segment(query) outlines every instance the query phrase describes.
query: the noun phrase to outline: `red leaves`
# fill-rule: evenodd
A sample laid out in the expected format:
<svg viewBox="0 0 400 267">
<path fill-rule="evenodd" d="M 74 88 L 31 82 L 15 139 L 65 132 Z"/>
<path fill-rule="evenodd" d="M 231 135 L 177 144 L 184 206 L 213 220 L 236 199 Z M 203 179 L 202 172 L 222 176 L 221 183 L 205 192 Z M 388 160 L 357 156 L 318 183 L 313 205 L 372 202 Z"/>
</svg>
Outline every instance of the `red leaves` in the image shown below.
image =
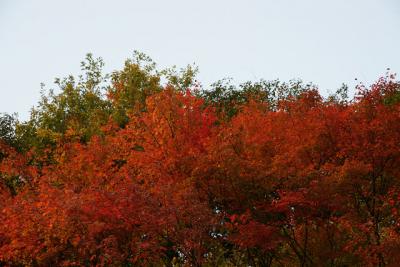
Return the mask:
<svg viewBox="0 0 400 267">
<path fill-rule="evenodd" d="M 30 159 L 39 156 L 34 153 L 20 154 L 5 145 L 1 147 L 4 158 L 0 163 L 1 177 L 24 179 L 26 184 L 13 198 L 5 178 L 2 185 L 0 241 L 0 261 L 16 264 L 57 265 L 121 265 L 129 263 L 140 265 L 179 262 L 183 264 L 201 264 L 207 261 L 211 262 L 220 248 L 224 255 L 239 254 L 238 258 L 279 260 L 282 264 L 320 266 L 329 260 L 331 265 L 362 265 L 368 263 L 363 259 L 378 264 L 389 263 L 399 250 L 399 236 L 400 154 L 399 147 L 400 133 L 399 106 L 395 101 L 396 87 L 393 82 L 381 80 L 369 91 L 365 91 L 360 99 L 346 105 L 324 102 L 316 91 L 305 92 L 299 99 L 289 99 L 276 111 L 268 110 L 265 103 L 251 102 L 242 107 L 240 112 L 229 121 L 217 123 L 213 110 L 205 107 L 203 101 L 189 93 L 178 93 L 170 88 L 146 98 L 146 112 L 130 114 L 130 120 L 122 130 L 111 123 L 104 127 L 104 137 L 94 137 L 85 145 L 71 140 L 60 143 L 51 155 L 53 163 L 39 167 L 32 166 Z"/>
<path fill-rule="evenodd" d="M 238 224 L 236 228 L 238 233 L 235 233 L 230 236 L 230 240 L 245 249 L 250 248 L 259 248 L 264 251 L 274 250 L 280 242 L 279 236 L 277 232 L 277 228 L 273 227 L 254 221 L 252 221 L 242 224 Z"/>
</svg>

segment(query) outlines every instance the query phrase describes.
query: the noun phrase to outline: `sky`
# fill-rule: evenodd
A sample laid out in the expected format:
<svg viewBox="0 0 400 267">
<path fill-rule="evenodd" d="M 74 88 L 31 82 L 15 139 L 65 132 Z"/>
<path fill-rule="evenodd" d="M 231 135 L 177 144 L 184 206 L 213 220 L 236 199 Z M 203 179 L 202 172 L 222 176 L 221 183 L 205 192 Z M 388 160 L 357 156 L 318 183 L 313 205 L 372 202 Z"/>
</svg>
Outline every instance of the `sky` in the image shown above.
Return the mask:
<svg viewBox="0 0 400 267">
<path fill-rule="evenodd" d="M 181 67 L 194 63 L 200 68 L 198 79 L 205 88 L 213 82 L 226 77 L 232 77 L 235 83 L 247 81 L 279 79 L 284 81 L 298 79 L 318 85 L 322 94 L 335 91 L 344 82 L 352 88 L 360 81 L 369 84 L 385 74 L 388 67 L 393 72 L 400 72 L 400 1 L 396 0 L 253 0 L 163 0 L 129 1 L 115 0 L 111 1 L 93 0 L 0 0 L 0 112 L 18 113 L 21 120 L 28 120 L 30 109 L 40 100 L 40 83 L 45 83 L 47 88 L 56 88 L 53 83 L 55 77 L 65 77 L 71 74 L 76 75 L 80 74 L 80 63 L 89 51 L 96 57 L 102 57 L 106 63 L 105 72 L 121 69 L 125 60 L 132 57 L 134 49 L 148 54 L 161 68 L 174 65 Z"/>
</svg>

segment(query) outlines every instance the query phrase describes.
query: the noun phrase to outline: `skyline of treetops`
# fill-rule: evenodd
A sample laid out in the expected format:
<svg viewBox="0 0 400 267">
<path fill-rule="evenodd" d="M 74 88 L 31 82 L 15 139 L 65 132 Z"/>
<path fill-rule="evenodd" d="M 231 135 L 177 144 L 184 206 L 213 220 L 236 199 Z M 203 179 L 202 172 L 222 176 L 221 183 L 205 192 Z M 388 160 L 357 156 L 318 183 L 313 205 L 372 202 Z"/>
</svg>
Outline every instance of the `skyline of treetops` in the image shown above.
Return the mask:
<svg viewBox="0 0 400 267">
<path fill-rule="evenodd" d="M 263 79 L 236 84 L 229 78 L 220 80 L 205 88 L 197 78 L 198 66 L 192 65 L 160 69 L 150 57 L 136 50 L 132 59 L 126 60 L 122 68 L 111 73 L 103 73 L 104 61 L 88 53 L 81 65 L 81 75 L 55 79 L 56 90 L 42 88 L 41 97 L 26 121 L 20 121 L 15 114 L 0 113 L 0 266 L 364 266 L 396 266 L 400 258 L 400 83 L 390 70 L 370 86 L 360 83 L 353 89 L 344 84 L 334 92 L 323 97 L 316 85 L 298 80 L 283 81 Z"/>
</svg>

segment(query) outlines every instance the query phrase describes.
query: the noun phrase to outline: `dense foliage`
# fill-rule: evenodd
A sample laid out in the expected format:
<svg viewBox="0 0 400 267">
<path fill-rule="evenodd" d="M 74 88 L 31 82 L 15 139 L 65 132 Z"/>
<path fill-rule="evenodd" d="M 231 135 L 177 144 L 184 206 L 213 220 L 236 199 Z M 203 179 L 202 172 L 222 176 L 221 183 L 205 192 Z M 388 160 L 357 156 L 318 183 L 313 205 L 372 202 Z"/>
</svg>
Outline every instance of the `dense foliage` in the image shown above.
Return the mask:
<svg viewBox="0 0 400 267">
<path fill-rule="evenodd" d="M 27 122 L 18 122 L 15 116 L 3 114 L 0 119 L 0 264 L 7 266 L 290 266 L 395 266 L 400 259 L 400 85 L 392 74 L 380 79 L 369 88 L 360 85 L 354 98 L 349 100 L 345 86 L 325 100 L 313 85 L 300 82 L 262 81 L 235 86 L 224 79 L 205 91 L 195 80 L 196 68 L 157 70 L 155 64 L 143 54 L 136 53 L 134 59 L 128 60 L 122 70 L 103 76 L 101 72 L 102 61 L 89 55 L 82 65 L 85 74 L 76 81 L 73 77 L 57 80 L 58 92 L 43 93 L 42 99 Z"/>
</svg>

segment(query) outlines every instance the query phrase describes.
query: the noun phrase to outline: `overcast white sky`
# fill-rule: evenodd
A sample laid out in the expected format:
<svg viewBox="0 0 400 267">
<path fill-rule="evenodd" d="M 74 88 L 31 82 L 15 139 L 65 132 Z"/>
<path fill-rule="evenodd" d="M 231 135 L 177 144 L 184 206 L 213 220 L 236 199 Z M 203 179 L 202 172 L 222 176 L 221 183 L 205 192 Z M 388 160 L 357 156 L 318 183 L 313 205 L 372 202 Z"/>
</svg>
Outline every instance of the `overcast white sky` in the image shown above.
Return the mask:
<svg viewBox="0 0 400 267">
<path fill-rule="evenodd" d="M 200 0 L 148 0 L 144 1 L 58 0 L 0 0 L 0 112 L 18 112 L 21 119 L 28 119 L 30 108 L 38 102 L 41 81 L 51 88 L 54 78 L 79 73 L 80 63 L 87 52 L 103 57 L 106 63 L 106 72 L 121 68 L 125 59 L 131 56 L 134 49 L 147 53 L 162 67 L 173 65 L 182 66 L 195 62 L 200 68 L 199 79 L 204 86 L 224 77 L 233 77 L 236 82 L 263 78 L 268 80 L 278 78 L 285 80 L 299 78 L 319 85 L 321 92 L 333 91 L 343 83 L 354 86 L 356 77 L 368 84 L 384 74 L 389 66 L 393 72 L 400 72 L 400 1 L 396 0 L 279 0 Z"/>
</svg>

